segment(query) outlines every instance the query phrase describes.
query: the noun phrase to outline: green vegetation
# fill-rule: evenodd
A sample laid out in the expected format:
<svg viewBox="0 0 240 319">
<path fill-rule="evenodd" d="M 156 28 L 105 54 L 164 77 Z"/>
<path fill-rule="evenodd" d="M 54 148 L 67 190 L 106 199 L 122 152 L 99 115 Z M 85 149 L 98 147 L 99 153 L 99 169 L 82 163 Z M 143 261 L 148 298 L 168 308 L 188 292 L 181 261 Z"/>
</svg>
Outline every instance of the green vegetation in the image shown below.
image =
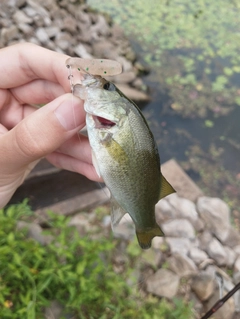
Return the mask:
<svg viewBox="0 0 240 319">
<path fill-rule="evenodd" d="M 240 92 L 234 84 L 239 77 L 240 71 L 240 49 L 239 45 L 240 33 L 239 29 L 240 19 L 240 2 L 235 0 L 229 1 L 219 0 L 218 2 L 203 0 L 190 1 L 186 0 L 164 0 L 160 1 L 154 0 L 149 1 L 135 0 L 124 1 L 118 0 L 107 2 L 96 0 L 88 0 L 88 4 L 111 15 L 114 21 L 123 27 L 126 34 L 141 46 L 143 59 L 157 72 L 157 79 L 163 91 L 167 91 L 172 103 L 174 111 L 182 115 L 191 117 L 195 116 L 206 117 L 209 109 L 215 116 L 224 115 L 231 110 L 230 105 L 240 105 Z"/>
<path fill-rule="evenodd" d="M 64 306 L 64 313 L 71 314 L 74 318 L 87 319 L 140 318 L 145 319 L 193 319 L 191 304 L 185 304 L 181 299 L 176 299 L 171 303 L 163 299 L 159 299 L 149 295 L 144 299 L 137 286 L 136 282 L 131 286 L 126 283 L 128 278 L 133 277 L 133 267 L 128 266 L 124 272 L 120 274 L 115 272 L 112 259 L 117 247 L 117 241 L 99 237 L 95 240 L 90 237 L 80 237 L 76 229 L 68 226 L 68 218 L 50 213 L 50 220 L 47 233 L 53 235 L 51 242 L 45 246 L 28 237 L 26 229 L 16 229 L 17 221 L 28 219 L 33 213 L 26 202 L 19 205 L 11 206 L 4 210 L 0 210 L 0 254 L 1 258 L 0 275 L 0 319 L 16 319 L 23 318 L 32 319 L 43 318 L 43 310 L 54 299 Z M 63 313 L 62 318 L 66 318 Z"/>
</svg>

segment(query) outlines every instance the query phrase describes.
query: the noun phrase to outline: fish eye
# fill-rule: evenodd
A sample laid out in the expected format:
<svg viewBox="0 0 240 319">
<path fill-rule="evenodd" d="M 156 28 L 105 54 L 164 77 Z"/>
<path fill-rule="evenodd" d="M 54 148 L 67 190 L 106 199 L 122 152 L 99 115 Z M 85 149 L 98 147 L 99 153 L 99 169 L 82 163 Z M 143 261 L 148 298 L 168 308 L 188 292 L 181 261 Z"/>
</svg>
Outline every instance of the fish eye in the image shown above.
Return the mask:
<svg viewBox="0 0 240 319">
<path fill-rule="evenodd" d="M 110 82 L 106 82 L 103 87 L 103 89 L 108 90 L 109 90 L 110 86 Z"/>
<path fill-rule="evenodd" d="M 110 82 L 106 82 L 103 87 L 103 89 L 107 90 L 108 91 L 116 91 L 116 88 L 114 84 Z"/>
</svg>

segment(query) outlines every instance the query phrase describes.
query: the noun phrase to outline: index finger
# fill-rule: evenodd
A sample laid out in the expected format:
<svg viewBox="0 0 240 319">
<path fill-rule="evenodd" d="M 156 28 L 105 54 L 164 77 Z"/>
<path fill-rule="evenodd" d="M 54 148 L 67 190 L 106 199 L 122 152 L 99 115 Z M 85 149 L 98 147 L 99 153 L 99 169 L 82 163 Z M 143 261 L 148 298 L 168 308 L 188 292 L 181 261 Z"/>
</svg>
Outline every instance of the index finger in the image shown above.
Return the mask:
<svg viewBox="0 0 240 319">
<path fill-rule="evenodd" d="M 70 92 L 70 87 L 68 77 L 68 73 L 66 69 L 65 62 L 69 56 L 49 50 L 31 43 L 21 43 L 4 48 L 0 50 L 0 74 L 3 74 L 0 78 L 0 88 L 12 88 L 23 85 L 36 79 L 43 79 L 57 83 L 59 83 L 64 88 L 65 92 Z"/>
</svg>

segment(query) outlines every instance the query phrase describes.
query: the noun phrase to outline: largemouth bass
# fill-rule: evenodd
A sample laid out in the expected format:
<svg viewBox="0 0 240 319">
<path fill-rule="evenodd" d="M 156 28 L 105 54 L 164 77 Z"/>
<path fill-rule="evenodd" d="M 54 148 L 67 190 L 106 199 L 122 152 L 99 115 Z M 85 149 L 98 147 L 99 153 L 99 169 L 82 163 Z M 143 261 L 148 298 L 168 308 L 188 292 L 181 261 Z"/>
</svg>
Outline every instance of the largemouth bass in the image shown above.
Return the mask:
<svg viewBox="0 0 240 319">
<path fill-rule="evenodd" d="M 154 138 L 144 117 L 138 107 L 121 92 L 113 83 L 109 82 L 100 76 L 95 76 L 88 74 L 84 74 L 81 84 L 75 84 L 73 88 L 73 94 L 84 100 L 84 106 L 86 113 L 86 122 L 89 139 L 92 150 L 93 162 L 95 168 L 97 172 L 103 179 L 111 193 L 112 209 L 112 224 L 113 228 L 117 225 L 125 213 L 129 213 L 135 225 L 137 238 L 141 248 L 146 249 L 151 247 L 152 238 L 156 236 L 163 236 L 163 233 L 155 219 L 155 204 L 162 198 L 175 191 L 162 175 L 160 168 L 160 159 Z"/>
</svg>

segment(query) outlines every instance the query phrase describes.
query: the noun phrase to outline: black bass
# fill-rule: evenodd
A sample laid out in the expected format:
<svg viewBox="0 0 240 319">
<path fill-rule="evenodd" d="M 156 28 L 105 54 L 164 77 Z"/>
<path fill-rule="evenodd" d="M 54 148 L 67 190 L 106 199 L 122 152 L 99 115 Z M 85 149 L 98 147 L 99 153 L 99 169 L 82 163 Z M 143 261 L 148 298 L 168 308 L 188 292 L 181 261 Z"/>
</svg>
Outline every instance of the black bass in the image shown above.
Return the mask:
<svg viewBox="0 0 240 319">
<path fill-rule="evenodd" d="M 155 204 L 162 198 L 175 191 L 162 175 L 160 168 L 160 159 L 154 138 L 144 117 L 138 107 L 121 92 L 113 83 L 109 82 L 100 76 L 95 76 L 88 74 L 84 74 L 81 83 L 73 86 L 73 94 L 84 100 L 84 106 L 86 113 L 86 122 L 89 139 L 92 150 L 93 164 L 98 174 L 102 177 L 112 196 L 112 227 L 118 224 L 125 213 L 129 213 L 135 225 L 137 238 L 141 248 L 146 249 L 151 247 L 152 238 L 156 236 L 163 236 L 163 233 L 155 219 Z"/>
</svg>

